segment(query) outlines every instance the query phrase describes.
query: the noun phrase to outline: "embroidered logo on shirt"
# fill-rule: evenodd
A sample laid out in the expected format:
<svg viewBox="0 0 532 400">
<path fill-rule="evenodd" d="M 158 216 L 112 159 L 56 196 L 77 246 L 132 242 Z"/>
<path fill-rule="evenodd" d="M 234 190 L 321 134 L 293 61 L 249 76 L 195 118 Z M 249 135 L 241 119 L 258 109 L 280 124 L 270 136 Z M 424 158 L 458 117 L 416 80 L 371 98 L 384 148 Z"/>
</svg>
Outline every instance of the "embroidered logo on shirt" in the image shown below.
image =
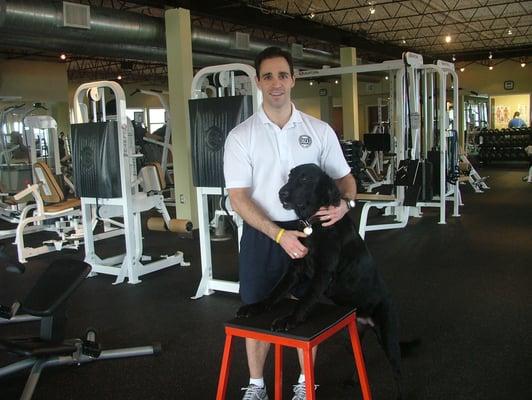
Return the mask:
<svg viewBox="0 0 532 400">
<path fill-rule="evenodd" d="M 304 148 L 310 147 L 312 143 L 312 140 L 310 136 L 305 134 L 301 135 L 300 135 L 298 139 L 300 146 Z"/>
</svg>

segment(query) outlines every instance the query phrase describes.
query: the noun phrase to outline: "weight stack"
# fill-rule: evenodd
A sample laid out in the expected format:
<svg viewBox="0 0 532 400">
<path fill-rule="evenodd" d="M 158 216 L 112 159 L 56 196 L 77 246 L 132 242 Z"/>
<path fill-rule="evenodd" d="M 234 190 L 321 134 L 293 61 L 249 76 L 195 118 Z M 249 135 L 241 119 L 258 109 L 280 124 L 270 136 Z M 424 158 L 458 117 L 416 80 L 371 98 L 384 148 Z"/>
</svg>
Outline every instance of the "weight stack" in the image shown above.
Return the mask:
<svg viewBox="0 0 532 400">
<path fill-rule="evenodd" d="M 427 155 L 427 159 L 432 165 L 432 196 L 440 196 L 440 155 L 439 151 L 435 150 L 430 150 Z"/>
<path fill-rule="evenodd" d="M 236 126 L 252 115 L 253 111 L 252 96 L 229 96 L 225 97 L 189 100 L 189 111 L 191 131 L 192 163 L 193 182 L 196 187 L 220 187 L 224 185 L 223 168 L 223 160 L 225 139 L 230 131 Z"/>
<path fill-rule="evenodd" d="M 75 190 L 77 197 L 116 198 L 121 197 L 120 162 L 118 140 L 118 130 L 116 121 L 107 121 L 105 122 L 95 122 L 76 124 L 71 124 L 72 154 Z"/>
</svg>

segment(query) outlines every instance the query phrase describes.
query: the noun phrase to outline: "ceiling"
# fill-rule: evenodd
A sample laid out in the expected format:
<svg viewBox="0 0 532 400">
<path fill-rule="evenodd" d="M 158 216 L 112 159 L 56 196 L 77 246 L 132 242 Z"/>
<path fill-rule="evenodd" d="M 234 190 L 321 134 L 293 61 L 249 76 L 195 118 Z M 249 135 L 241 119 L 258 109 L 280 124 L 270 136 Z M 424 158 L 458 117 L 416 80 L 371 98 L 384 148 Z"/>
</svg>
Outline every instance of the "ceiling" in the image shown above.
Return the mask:
<svg viewBox="0 0 532 400">
<path fill-rule="evenodd" d="M 528 60 L 532 53 L 532 1 L 470 0 L 407 0 L 403 1 L 377 0 L 251 0 L 229 1 L 215 0 L 189 1 L 169 0 L 165 1 L 151 0 L 124 1 L 119 0 L 69 0 L 74 2 L 138 13 L 151 17 L 163 18 L 165 9 L 180 7 L 190 9 L 193 26 L 226 32 L 243 31 L 259 40 L 272 40 L 283 44 L 298 43 L 305 47 L 338 54 L 340 46 L 356 47 L 358 56 L 369 61 L 378 62 L 388 59 L 399 58 L 404 51 L 412 51 L 422 54 L 429 62 L 435 59 L 455 60 L 458 64 L 466 62 L 487 63 L 491 52 L 493 59 L 512 59 L 519 62 Z M 98 79 L 103 74 L 118 73 L 123 66 L 123 60 L 106 57 L 87 56 L 80 53 L 69 55 L 69 74 L 72 78 L 87 79 Z M 149 77 L 164 81 L 166 70 L 164 63 L 147 62 L 143 63 L 135 62 L 129 76 L 139 80 Z M 9 58 L 57 58 L 55 53 L 33 49 L 0 46 L 0 57 Z"/>
</svg>

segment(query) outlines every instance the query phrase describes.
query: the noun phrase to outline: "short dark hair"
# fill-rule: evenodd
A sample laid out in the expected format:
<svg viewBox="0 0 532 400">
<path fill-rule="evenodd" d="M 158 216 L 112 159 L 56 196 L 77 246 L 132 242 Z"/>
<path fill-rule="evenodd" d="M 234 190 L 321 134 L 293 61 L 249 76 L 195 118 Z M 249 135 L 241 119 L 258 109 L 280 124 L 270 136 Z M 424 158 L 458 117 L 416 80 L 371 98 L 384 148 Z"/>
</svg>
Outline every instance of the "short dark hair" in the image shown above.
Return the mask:
<svg viewBox="0 0 532 400">
<path fill-rule="evenodd" d="M 280 57 L 284 58 L 287 62 L 289 66 L 291 76 L 293 76 L 294 72 L 293 59 L 290 53 L 276 46 L 266 48 L 258 54 L 255 59 L 255 67 L 257 79 L 260 79 L 260 66 L 263 61 L 267 59 L 277 58 Z"/>
</svg>

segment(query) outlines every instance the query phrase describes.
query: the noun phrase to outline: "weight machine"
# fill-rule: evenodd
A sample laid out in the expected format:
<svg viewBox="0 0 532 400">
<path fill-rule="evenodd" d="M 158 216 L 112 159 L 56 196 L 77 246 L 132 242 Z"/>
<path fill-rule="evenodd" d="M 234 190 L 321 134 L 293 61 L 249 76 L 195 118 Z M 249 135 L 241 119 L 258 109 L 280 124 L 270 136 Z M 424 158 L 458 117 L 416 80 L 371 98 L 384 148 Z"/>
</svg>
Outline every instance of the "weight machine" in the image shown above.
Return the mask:
<svg viewBox="0 0 532 400">
<path fill-rule="evenodd" d="M 93 225 L 95 219 L 119 228 L 124 233 L 126 253 L 102 259 L 96 254 L 94 244 L 95 239 L 92 229 L 84 229 L 85 261 L 92 266 L 92 273 L 102 273 L 116 276 L 115 284 L 122 283 L 127 277 L 128 283 L 134 284 L 139 283 L 142 275 L 179 264 L 188 265 L 184 262 L 183 253 L 179 251 L 171 255 L 165 255 L 156 260 L 149 256 L 143 255 L 141 212 L 154 209 L 160 212 L 166 221 L 170 219 L 161 193 L 149 191 L 142 192 L 138 189 L 142 179 L 137 176 L 136 159 L 143 156 L 136 153 L 133 128 L 126 116 L 126 105 L 124 91 L 118 83 L 109 80 L 83 84 L 76 90 L 74 98 L 74 119 L 72 128 L 72 155 L 76 180 L 76 190 L 81 198 L 81 204 L 83 225 L 88 227 Z M 110 91 L 116 101 L 116 116 L 106 116 L 105 101 L 106 91 Z M 85 102 L 86 97 L 89 101 L 92 117 L 89 123 L 88 108 Z M 143 182 L 149 188 L 150 182 Z M 123 218 L 121 223 L 116 217 Z"/>
<path fill-rule="evenodd" d="M 202 277 L 193 300 L 211 294 L 215 290 L 234 293 L 239 292 L 239 282 L 227 281 L 213 278 L 213 274 L 209 212 L 208 202 L 209 196 L 226 196 L 227 192 L 224 188 L 222 163 L 225 138 L 231 129 L 257 109 L 262 101 L 262 94 L 255 85 L 255 69 L 249 65 L 234 63 L 223 65 L 206 67 L 202 69 L 194 76 L 191 87 L 191 99 L 189 103 L 191 114 L 196 111 L 197 120 L 191 115 L 191 121 L 193 140 L 193 147 L 199 151 L 193 161 L 195 187 L 196 185 L 202 272 Z M 221 115 L 225 110 L 226 114 L 219 119 L 233 122 L 232 126 L 217 126 L 215 121 L 211 121 L 214 125 L 207 124 L 202 127 L 201 113 L 211 114 L 211 110 L 218 109 Z M 249 79 L 251 96 L 237 96 L 236 79 L 236 73 L 242 73 Z M 208 77 L 216 79 L 221 83 L 221 87 L 229 90 L 217 90 L 217 98 L 208 98 L 202 87 L 213 87 L 208 84 Z M 238 242 L 240 242 L 242 221 L 239 216 L 226 206 L 227 211 L 235 221 L 238 227 Z M 248 109 L 249 114 L 237 112 L 239 108 Z"/>
</svg>

